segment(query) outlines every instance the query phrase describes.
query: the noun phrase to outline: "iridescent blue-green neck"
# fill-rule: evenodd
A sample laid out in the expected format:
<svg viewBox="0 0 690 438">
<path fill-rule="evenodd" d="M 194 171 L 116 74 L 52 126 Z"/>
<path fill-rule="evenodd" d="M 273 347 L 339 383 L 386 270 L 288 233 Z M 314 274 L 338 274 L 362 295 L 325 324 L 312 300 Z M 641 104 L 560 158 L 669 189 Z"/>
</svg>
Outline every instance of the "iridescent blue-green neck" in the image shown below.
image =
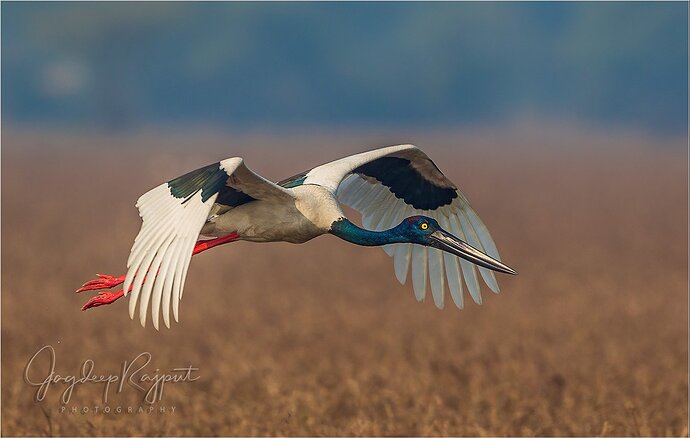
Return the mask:
<svg viewBox="0 0 690 438">
<path fill-rule="evenodd" d="M 403 235 L 402 230 L 399 226 L 383 231 L 372 231 L 361 228 L 345 218 L 340 218 L 331 225 L 330 233 L 342 239 L 355 244 L 363 246 L 380 246 L 388 244 L 409 242 L 409 239 Z"/>
</svg>

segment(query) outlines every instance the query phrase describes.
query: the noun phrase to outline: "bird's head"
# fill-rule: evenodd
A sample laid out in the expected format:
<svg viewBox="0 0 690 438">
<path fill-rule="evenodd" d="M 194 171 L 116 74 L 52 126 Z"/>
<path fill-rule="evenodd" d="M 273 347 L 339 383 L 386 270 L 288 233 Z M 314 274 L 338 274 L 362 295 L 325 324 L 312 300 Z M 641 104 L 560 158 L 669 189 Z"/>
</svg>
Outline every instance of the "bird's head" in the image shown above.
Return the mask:
<svg viewBox="0 0 690 438">
<path fill-rule="evenodd" d="M 506 265 L 475 248 L 449 232 L 443 229 L 435 219 L 425 216 L 410 216 L 402 221 L 397 230 L 408 242 L 431 247 L 453 254 L 480 266 L 499 272 L 516 275 L 516 271 Z"/>
</svg>

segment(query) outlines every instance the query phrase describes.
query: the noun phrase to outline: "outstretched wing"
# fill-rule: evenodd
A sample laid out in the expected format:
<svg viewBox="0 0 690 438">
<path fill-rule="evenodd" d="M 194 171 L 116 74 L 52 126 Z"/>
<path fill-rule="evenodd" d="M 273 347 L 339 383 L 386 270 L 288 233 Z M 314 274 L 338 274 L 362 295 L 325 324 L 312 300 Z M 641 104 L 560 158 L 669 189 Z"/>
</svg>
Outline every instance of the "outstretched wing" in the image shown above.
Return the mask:
<svg viewBox="0 0 690 438">
<path fill-rule="evenodd" d="M 436 219 L 442 227 L 495 259 L 500 260 L 496 246 L 487 229 L 462 192 L 447 178 L 424 152 L 412 145 L 398 145 L 379 149 L 351 156 L 314 168 L 308 173 L 304 182 L 322 185 L 336 193 L 339 201 L 361 213 L 364 227 L 375 230 L 384 230 L 394 227 L 406 217 L 414 215 L 425 215 Z M 411 265 L 413 288 L 418 301 L 424 300 L 429 283 L 436 306 L 440 308 L 444 306 L 444 290 L 446 284 L 455 303 L 459 308 L 463 307 L 463 278 L 471 297 L 476 303 L 481 304 L 480 287 L 475 265 L 465 260 L 433 248 L 410 244 L 384 245 L 385 252 L 394 259 L 395 273 L 398 280 L 405 285 Z M 477 266 L 484 281 L 494 293 L 498 293 L 499 289 L 493 271 Z"/>
<path fill-rule="evenodd" d="M 169 328 L 169 315 L 171 303 L 174 317 L 178 321 L 178 309 L 193 248 L 203 226 L 211 214 L 259 199 L 292 198 L 291 193 L 256 174 L 246 167 L 242 159 L 236 156 L 198 169 L 160 185 L 141 196 L 136 203 L 143 222 L 141 229 L 134 242 L 127 264 L 128 269 L 124 284 L 125 295 L 132 287 L 129 305 L 130 318 L 134 318 L 136 303 L 140 303 L 139 313 L 141 324 L 145 325 L 147 310 L 150 302 L 153 325 L 158 329 L 159 315 L 162 311 L 164 323 Z"/>
</svg>

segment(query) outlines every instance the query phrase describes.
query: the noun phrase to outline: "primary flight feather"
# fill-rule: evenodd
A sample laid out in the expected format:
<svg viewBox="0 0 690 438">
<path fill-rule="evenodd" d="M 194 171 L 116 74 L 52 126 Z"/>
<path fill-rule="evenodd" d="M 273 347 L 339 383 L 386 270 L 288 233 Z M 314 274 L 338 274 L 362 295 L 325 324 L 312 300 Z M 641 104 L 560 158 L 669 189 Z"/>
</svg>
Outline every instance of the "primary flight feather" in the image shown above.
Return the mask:
<svg viewBox="0 0 690 438">
<path fill-rule="evenodd" d="M 85 283 L 77 292 L 112 288 L 124 282 L 123 289 L 116 292 L 101 292 L 86 303 L 82 310 L 110 303 L 129 294 L 129 312 L 132 319 L 138 313 L 141 324 L 145 325 L 149 312 L 156 330 L 161 316 L 165 325 L 170 328 L 170 312 L 177 322 L 186 275 L 192 255 L 222 244 L 238 240 L 261 242 L 285 241 L 299 244 L 323 234 L 331 234 L 354 244 L 365 246 L 380 246 L 393 258 L 396 278 L 403 284 L 411 277 L 416 299 L 422 301 L 429 287 L 436 307 L 443 308 L 446 287 L 457 307 L 463 308 L 463 282 L 474 302 L 481 303 L 479 275 L 493 292 L 499 293 L 494 271 L 511 274 L 517 273 L 501 261 L 495 244 L 483 222 L 470 206 L 468 200 L 423 151 L 412 145 L 398 145 L 361 153 L 324 164 L 276 183 L 267 180 L 249 169 L 239 157 L 230 158 L 198 169 L 160 185 L 141 196 L 136 203 L 143 223 L 129 254 L 126 275 L 118 277 L 99 274 L 97 279 Z M 342 213 L 341 204 L 361 212 L 363 228 L 356 225 Z"/>
</svg>

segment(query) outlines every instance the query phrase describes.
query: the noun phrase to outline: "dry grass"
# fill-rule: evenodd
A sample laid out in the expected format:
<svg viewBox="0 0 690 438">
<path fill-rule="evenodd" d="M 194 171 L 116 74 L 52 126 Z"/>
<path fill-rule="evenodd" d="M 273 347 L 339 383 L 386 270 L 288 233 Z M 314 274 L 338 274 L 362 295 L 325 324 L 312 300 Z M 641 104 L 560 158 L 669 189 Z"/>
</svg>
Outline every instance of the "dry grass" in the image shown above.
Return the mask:
<svg viewBox="0 0 690 438">
<path fill-rule="evenodd" d="M 484 292 L 484 304 L 437 311 L 430 300 L 417 304 L 410 287 L 397 284 L 390 259 L 380 250 L 354 247 L 328 235 L 303 245 L 235 243 L 195 257 L 189 274 L 179 324 L 158 333 L 129 320 L 124 302 L 82 313 L 78 310 L 88 297 L 72 291 L 95 272 L 120 274 L 139 221 L 132 203 L 140 193 L 167 178 L 227 155 L 243 154 L 251 166 L 275 180 L 369 144 L 375 146 L 400 139 L 375 136 L 341 136 L 324 149 L 315 134 L 305 143 L 296 137 L 280 140 L 285 148 L 273 152 L 268 144 L 278 139 L 246 135 L 235 139 L 141 136 L 126 138 L 13 133 L 3 136 L 2 185 L 2 435 L 660 435 L 688 435 L 687 373 L 687 160 L 682 141 L 661 143 L 628 135 L 493 134 L 480 132 L 436 137 L 414 136 L 465 191 L 492 231 L 505 260 L 521 273 L 516 277 L 500 277 L 501 295 Z M 198 365 L 200 381 L 167 386 L 161 404 L 176 407 L 175 414 L 60 414 L 57 387 L 40 406 L 21 377 L 28 358 L 45 343 L 56 347 L 58 373 L 77 373 L 82 361 L 91 358 L 101 373 L 117 373 L 123 362 L 146 350 L 153 354 L 152 368 Z M 80 386 L 73 396 L 71 406 L 101 406 L 101 386 Z M 110 406 L 139 406 L 139 393 L 110 394 Z"/>
</svg>

